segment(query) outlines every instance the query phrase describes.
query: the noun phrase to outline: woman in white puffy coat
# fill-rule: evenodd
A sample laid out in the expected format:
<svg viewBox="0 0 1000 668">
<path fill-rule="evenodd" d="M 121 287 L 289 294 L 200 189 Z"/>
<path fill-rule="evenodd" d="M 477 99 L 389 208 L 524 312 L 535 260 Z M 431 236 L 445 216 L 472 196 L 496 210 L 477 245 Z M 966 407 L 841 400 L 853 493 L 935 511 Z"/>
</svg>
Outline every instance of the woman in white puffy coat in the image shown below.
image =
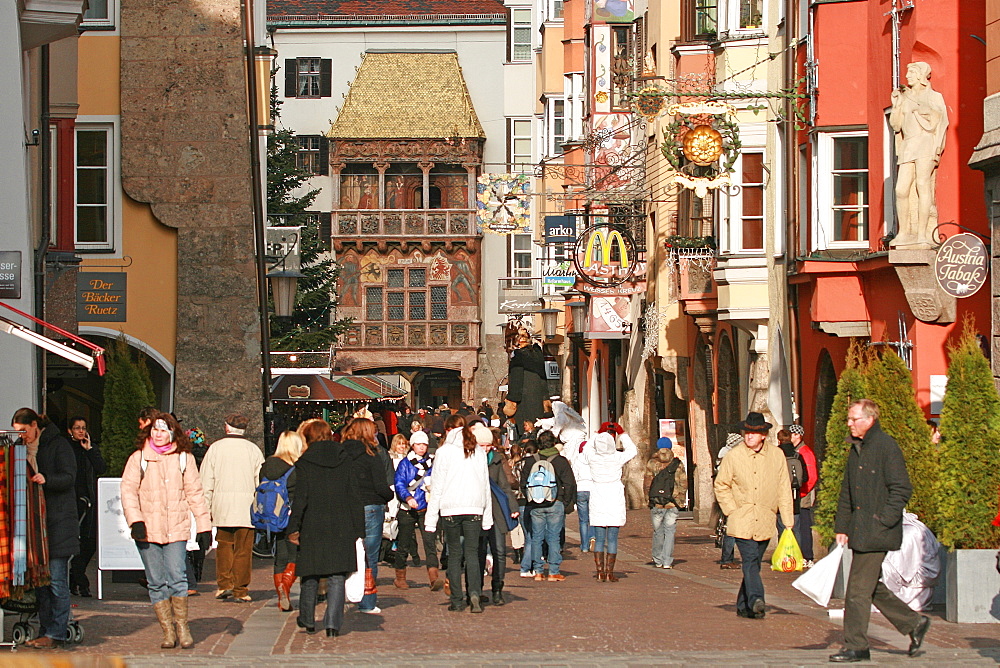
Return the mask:
<svg viewBox="0 0 1000 668">
<path fill-rule="evenodd" d="M 617 552 L 618 529 L 626 522 L 626 504 L 624 488 L 621 478 L 624 465 L 637 455 L 637 449 L 631 438 L 615 423 L 603 423 L 599 433 L 585 445 L 580 458 L 582 465 L 589 467 L 591 479 L 590 506 L 590 521 L 595 537 L 594 557 L 598 581 L 618 582 L 614 569 Z M 622 450 L 616 449 L 620 443 Z"/>
</svg>

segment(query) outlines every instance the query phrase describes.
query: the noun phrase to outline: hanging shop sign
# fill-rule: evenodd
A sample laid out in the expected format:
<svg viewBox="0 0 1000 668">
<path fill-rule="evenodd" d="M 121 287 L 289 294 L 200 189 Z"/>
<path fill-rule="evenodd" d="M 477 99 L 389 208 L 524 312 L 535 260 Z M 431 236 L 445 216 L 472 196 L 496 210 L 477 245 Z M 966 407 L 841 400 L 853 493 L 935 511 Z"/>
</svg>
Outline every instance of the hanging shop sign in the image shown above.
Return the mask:
<svg viewBox="0 0 1000 668">
<path fill-rule="evenodd" d="M 0 251 L 0 298 L 7 299 L 20 299 L 21 295 L 21 278 L 22 268 L 20 251 Z"/>
<path fill-rule="evenodd" d="M 939 247 L 935 261 L 935 276 L 941 289 L 950 296 L 958 298 L 972 297 L 985 283 L 989 272 L 990 254 L 984 243 L 976 234 L 960 233 L 950 237 Z"/>
<path fill-rule="evenodd" d="M 477 220 L 481 231 L 506 235 L 522 231 L 528 227 L 530 220 L 530 197 L 529 193 L 530 181 L 529 176 L 522 174 L 483 174 L 477 180 Z"/>
<path fill-rule="evenodd" d="M 541 270 L 543 285 L 571 287 L 576 283 L 578 276 L 571 262 L 569 260 L 560 262 L 553 262 L 543 266 Z"/>
<path fill-rule="evenodd" d="M 525 297 L 521 298 L 513 297 L 506 297 L 501 294 L 498 309 L 498 314 L 517 314 L 536 313 L 541 311 L 544 307 L 541 299 L 536 297 Z"/>
<path fill-rule="evenodd" d="M 77 320 L 81 322 L 124 322 L 127 318 L 127 274 L 123 272 L 79 272 L 77 276 Z"/>
<path fill-rule="evenodd" d="M 646 261 L 639 255 L 634 238 L 625 227 L 603 223 L 589 226 L 578 238 L 573 259 L 579 278 L 576 285 L 579 290 L 594 294 L 617 295 L 638 293 L 645 290 Z"/>
<path fill-rule="evenodd" d="M 567 215 L 545 216 L 545 244 L 568 243 L 576 243 L 576 217 Z"/>
<path fill-rule="evenodd" d="M 630 339 L 633 324 L 630 318 L 630 312 L 631 298 L 627 296 L 595 296 L 590 299 L 590 309 L 588 327 L 585 338 L 598 339 Z"/>
<path fill-rule="evenodd" d="M 667 113 L 674 116 L 675 120 L 664 129 L 661 150 L 672 168 L 669 178 L 683 187 L 695 190 L 698 197 L 705 197 L 709 189 L 725 188 L 732 184 L 731 177 L 742 146 L 739 137 L 739 126 L 736 116 L 736 109 L 727 103 L 711 101 L 673 104 L 667 108 Z"/>
</svg>

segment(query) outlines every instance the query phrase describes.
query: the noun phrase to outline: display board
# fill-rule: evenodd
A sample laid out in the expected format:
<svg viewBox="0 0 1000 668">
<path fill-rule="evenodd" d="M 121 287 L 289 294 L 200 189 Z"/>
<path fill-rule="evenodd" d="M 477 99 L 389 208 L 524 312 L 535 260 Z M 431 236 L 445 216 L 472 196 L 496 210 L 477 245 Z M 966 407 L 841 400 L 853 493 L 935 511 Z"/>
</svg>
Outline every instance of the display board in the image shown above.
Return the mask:
<svg viewBox="0 0 1000 668">
<path fill-rule="evenodd" d="M 98 482 L 97 516 L 98 520 L 98 570 L 143 570 L 143 566 L 135 543 L 131 537 L 130 530 L 126 522 L 121 502 L 120 488 L 121 478 L 100 478 Z"/>
</svg>

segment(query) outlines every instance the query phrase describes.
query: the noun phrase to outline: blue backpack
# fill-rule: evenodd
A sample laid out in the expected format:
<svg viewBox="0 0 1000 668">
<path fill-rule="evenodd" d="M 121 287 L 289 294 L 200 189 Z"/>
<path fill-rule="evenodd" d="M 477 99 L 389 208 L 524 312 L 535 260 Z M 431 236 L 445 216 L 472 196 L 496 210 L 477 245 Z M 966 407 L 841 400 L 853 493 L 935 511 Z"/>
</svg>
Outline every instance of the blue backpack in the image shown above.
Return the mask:
<svg viewBox="0 0 1000 668">
<path fill-rule="evenodd" d="M 292 466 L 279 479 L 263 479 L 255 490 L 254 500 L 251 506 L 251 522 L 254 528 L 269 533 L 277 533 L 283 531 L 288 525 L 291 511 L 287 485 L 288 478 L 296 467 Z"/>
<path fill-rule="evenodd" d="M 557 480 L 554 468 L 550 461 L 540 458 L 535 461 L 530 470 L 526 486 L 527 495 L 530 502 L 537 504 L 554 502 L 557 497 Z"/>
</svg>

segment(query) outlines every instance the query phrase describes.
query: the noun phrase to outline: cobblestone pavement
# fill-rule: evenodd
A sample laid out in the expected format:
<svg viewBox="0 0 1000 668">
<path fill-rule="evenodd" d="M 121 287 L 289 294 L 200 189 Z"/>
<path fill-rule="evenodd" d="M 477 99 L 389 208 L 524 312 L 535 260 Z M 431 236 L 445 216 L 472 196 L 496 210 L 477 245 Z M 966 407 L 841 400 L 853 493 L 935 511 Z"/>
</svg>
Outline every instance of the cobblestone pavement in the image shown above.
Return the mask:
<svg viewBox="0 0 1000 668">
<path fill-rule="evenodd" d="M 440 592 L 430 592 L 424 568 L 409 567 L 410 590 L 400 591 L 392 586 L 392 569 L 382 566 L 379 580 L 381 616 L 348 612 L 339 638 L 328 640 L 322 632 L 309 636 L 295 626 L 295 614 L 277 611 L 268 562 L 256 560 L 250 604 L 217 601 L 210 597 L 215 588 L 209 578 L 199 587 L 202 595 L 191 600 L 191 627 L 197 644 L 192 650 L 159 650 L 160 631 L 142 588 L 135 584 L 106 583 L 104 600 L 74 598 L 74 614 L 86 631 L 84 642 L 58 654 L 78 665 L 87 656 L 123 655 L 130 666 L 282 666 L 353 665 L 678 665 L 775 666 L 827 664 L 827 656 L 841 646 L 841 623 L 790 586 L 794 575 L 764 571 L 769 615 L 761 621 L 735 617 L 735 596 L 741 578 L 740 571 L 720 571 L 708 529 L 687 521 L 679 522 L 675 568 L 667 571 L 647 566 L 650 528 L 648 511 L 632 511 L 619 539 L 618 583 L 597 583 L 593 578 L 593 558 L 578 551 L 574 516 L 570 516 L 568 555 L 561 568 L 568 578 L 559 584 L 518 578 L 516 567 L 506 574 L 506 607 L 487 606 L 483 615 L 447 612 L 447 598 Z M 934 610 L 923 656 L 914 659 L 905 656 L 908 641 L 876 613 L 871 620 L 872 651 L 876 664 L 903 663 L 908 666 L 993 665 L 1000 663 L 1000 629 L 995 625 L 949 624 L 942 619 L 943 610 Z M 211 557 L 205 568 L 207 579 L 215 572 Z M 26 658 L 32 650 L 20 650 L 16 656 Z M 6 639 L 13 620 L 6 621 Z"/>
</svg>

